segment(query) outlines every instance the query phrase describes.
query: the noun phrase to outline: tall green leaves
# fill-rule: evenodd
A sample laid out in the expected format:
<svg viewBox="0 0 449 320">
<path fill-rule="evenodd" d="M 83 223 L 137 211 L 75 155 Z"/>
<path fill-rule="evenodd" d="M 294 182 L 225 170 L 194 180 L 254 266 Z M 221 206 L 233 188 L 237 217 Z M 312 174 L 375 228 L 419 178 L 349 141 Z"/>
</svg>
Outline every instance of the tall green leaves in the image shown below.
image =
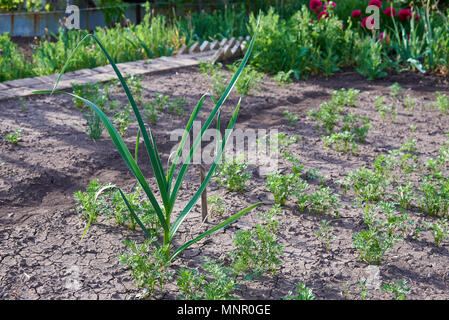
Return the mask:
<svg viewBox="0 0 449 320">
<path fill-rule="evenodd" d="M 156 247 L 163 248 L 167 259 L 172 260 L 185 249 L 198 241 L 235 221 L 243 215 L 262 203 L 257 203 L 235 214 L 219 224 L 182 245 L 170 254 L 170 248 L 173 239 L 178 229 L 206 187 L 214 172 L 218 161 L 222 155 L 228 139 L 235 125 L 242 97 L 242 95 L 229 121 L 225 136 L 221 139 L 221 144 L 217 144 L 216 160 L 211 166 L 204 181 L 178 216 L 175 221 L 171 224 L 173 209 L 178 198 L 178 193 L 195 152 L 204 134 L 219 113 L 221 107 L 226 100 L 243 70 L 250 56 L 256 36 L 249 45 L 246 53 L 240 65 L 220 99 L 216 101 L 212 98 L 215 105 L 206 120 L 190 149 L 189 155 L 184 161 L 176 176 L 176 167 L 179 161 L 181 152 L 184 148 L 189 134 L 206 97 L 202 97 L 193 111 L 187 125 L 182 139 L 169 171 L 165 171 L 150 127 L 146 127 L 143 121 L 137 105 L 123 76 L 101 41 L 94 35 L 86 35 L 76 47 L 77 48 L 87 39 L 91 37 L 102 51 L 113 68 L 134 112 L 139 128 L 139 133 L 142 137 L 157 184 L 158 192 L 163 203 L 160 203 L 151 189 L 141 170 L 116 129 L 105 113 L 94 103 L 82 97 L 62 91 L 55 91 L 61 77 L 69 64 L 71 56 L 76 54 L 76 50 L 71 54 L 55 84 L 53 91 L 38 91 L 34 93 L 48 93 L 67 94 L 79 99 L 85 103 L 96 113 L 103 123 L 113 142 L 125 163 L 140 185 L 154 208 L 163 230 L 163 244 L 155 243 Z M 124 193 L 119 189 L 122 197 L 130 212 L 138 224 L 148 236 L 148 233 L 144 225 L 133 211 Z"/>
</svg>

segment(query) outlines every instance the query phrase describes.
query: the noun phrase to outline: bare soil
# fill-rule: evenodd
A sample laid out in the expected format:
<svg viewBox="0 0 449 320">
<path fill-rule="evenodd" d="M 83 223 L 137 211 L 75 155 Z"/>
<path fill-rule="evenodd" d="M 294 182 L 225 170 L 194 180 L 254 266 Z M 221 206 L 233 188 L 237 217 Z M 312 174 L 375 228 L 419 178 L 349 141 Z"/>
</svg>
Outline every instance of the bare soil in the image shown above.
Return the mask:
<svg viewBox="0 0 449 320">
<path fill-rule="evenodd" d="M 335 181 L 345 177 L 345 173 L 363 166 L 370 167 L 377 156 L 399 147 L 411 137 L 410 125 L 417 125 L 415 136 L 420 160 L 435 155 L 447 138 L 449 116 L 426 107 L 435 97 L 435 91 L 449 94 L 447 79 L 413 73 L 394 75 L 382 80 L 368 82 L 354 72 L 342 72 L 329 79 L 319 77 L 281 87 L 266 76 L 261 90 L 243 99 L 236 128 L 270 129 L 275 128 L 282 132 L 301 135 L 302 139 L 291 149 L 304 165 L 306 170 L 316 168 L 331 179 L 325 183 L 341 196 L 340 218 L 300 213 L 293 201 L 288 202 L 280 218 L 279 239 L 284 246 L 283 262 L 275 275 L 266 275 L 259 279 L 243 282 L 235 294 L 242 299 L 279 299 L 295 289 L 299 280 L 311 288 L 318 299 L 360 299 L 360 288 L 357 284 L 358 279 L 378 272 L 382 283 L 407 279 L 410 285 L 409 299 L 449 299 L 448 241 L 436 248 L 429 232 L 423 232 L 417 241 L 410 236 L 395 245 L 379 266 L 370 267 L 359 259 L 359 253 L 352 245 L 352 234 L 364 228 L 361 209 L 353 206 L 354 198 L 351 193 L 345 194 Z M 102 217 L 92 226 L 84 239 L 80 239 L 86 223 L 75 210 L 74 191 L 84 189 L 91 179 L 97 178 L 103 183 L 114 183 L 128 190 L 134 185 L 134 181 L 105 131 L 100 141 L 92 142 L 83 130 L 84 119 L 68 97 L 47 95 L 26 98 L 27 110 L 23 112 L 19 100 L 0 101 L 1 137 L 19 127 L 24 128 L 19 145 L 12 145 L 0 137 L 0 200 L 0 299 L 134 299 L 139 292 L 127 267 L 120 264 L 117 256 L 125 250 L 123 242 L 126 238 L 143 241 L 144 237 L 140 230 L 132 231 Z M 307 111 L 330 99 L 333 89 L 354 88 L 361 90 L 355 113 L 370 117 L 373 126 L 367 136 L 366 142 L 360 145 L 358 156 L 340 154 L 325 147 L 315 123 L 306 117 Z M 240 194 L 227 191 L 212 181 L 208 188 L 208 195 L 218 195 L 225 201 L 229 214 L 261 200 L 265 204 L 213 236 L 201 241 L 183 253 L 172 268 L 176 271 L 180 266 L 199 267 L 201 255 L 227 261 L 227 253 L 232 250 L 232 238 L 237 230 L 250 228 L 261 219 L 256 213 L 271 209 L 274 201 L 256 167 L 250 166 L 253 173 L 246 191 Z M 157 92 L 187 99 L 190 112 L 210 83 L 193 67 L 176 72 L 144 77 L 143 83 L 147 100 Z M 375 99 L 381 95 L 387 96 L 387 102 L 392 101 L 387 87 L 397 81 L 419 103 L 412 112 L 399 106 L 396 122 L 383 121 L 374 106 Z M 167 115 L 152 128 L 165 164 L 174 143 L 169 140 L 171 130 L 184 128 L 188 116 Z M 200 222 L 201 210 L 198 203 L 184 224 L 177 238 L 180 243 L 220 221 L 216 216 L 203 226 Z M 199 185 L 199 169 L 193 165 L 181 190 L 181 205 L 185 203 Z M 331 220 L 335 238 L 327 252 L 315 234 L 322 219 Z M 163 292 L 157 292 L 157 299 L 176 299 L 179 293 L 173 280 Z M 151 183 L 155 185 L 142 144 L 138 160 Z M 223 120 L 227 121 L 238 99 L 237 94 L 233 94 L 224 108 Z M 373 287 L 369 292 L 369 299 L 391 299 L 392 295 Z M 296 125 L 292 127 L 282 113 L 286 110 L 300 115 Z M 133 149 L 137 130 L 133 123 L 125 140 Z M 414 220 L 433 220 L 419 211 L 409 213 Z M 209 102 L 199 116 L 203 121 L 213 105 Z M 281 162 L 280 168 L 286 172 L 289 164 Z M 312 186 L 319 182 L 310 180 Z"/>
</svg>

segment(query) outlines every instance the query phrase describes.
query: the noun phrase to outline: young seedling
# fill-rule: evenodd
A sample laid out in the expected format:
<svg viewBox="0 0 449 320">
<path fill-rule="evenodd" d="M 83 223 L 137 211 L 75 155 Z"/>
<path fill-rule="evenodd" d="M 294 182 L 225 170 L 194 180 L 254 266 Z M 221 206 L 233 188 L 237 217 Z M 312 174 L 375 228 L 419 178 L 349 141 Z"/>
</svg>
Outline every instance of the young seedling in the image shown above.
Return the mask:
<svg viewBox="0 0 449 320">
<path fill-rule="evenodd" d="M 308 200 L 309 210 L 321 215 L 322 214 L 333 213 L 337 219 L 339 215 L 339 195 L 332 193 L 331 189 L 328 187 L 319 186 L 317 190 L 313 193 L 308 196 Z"/>
<path fill-rule="evenodd" d="M 104 200 L 104 196 L 101 196 L 102 192 L 112 187 L 109 185 L 101 185 L 98 179 L 93 179 L 86 188 L 86 192 L 79 190 L 74 193 L 74 197 L 77 203 L 76 211 L 80 212 L 82 217 L 88 219 L 88 222 L 84 231 L 82 237 L 83 238 L 87 232 L 92 222 L 96 222 L 98 216 L 102 213 L 106 211 L 106 206 Z"/>
<path fill-rule="evenodd" d="M 395 82 L 394 84 L 389 87 L 390 91 L 390 95 L 396 98 L 400 98 L 398 97 L 403 93 L 404 89 L 401 87 L 399 83 Z"/>
<path fill-rule="evenodd" d="M 425 223 L 426 228 L 431 230 L 432 235 L 434 239 L 435 246 L 438 247 L 440 246 L 441 242 L 449 238 L 449 231 L 448 220 L 444 218 L 442 218 L 433 223 Z"/>
<path fill-rule="evenodd" d="M 311 289 L 309 288 L 304 284 L 300 282 L 297 283 L 296 295 L 295 295 L 290 291 L 288 292 L 286 296 L 282 297 L 283 300 L 312 300 L 316 299 Z"/>
<path fill-rule="evenodd" d="M 123 136 L 125 135 L 128 129 L 129 124 L 132 122 L 131 116 L 131 112 L 130 108 L 127 106 L 115 114 L 115 116 L 113 119 L 113 123 L 117 125 L 118 125 L 120 134 Z"/>
<path fill-rule="evenodd" d="M 249 230 L 242 230 L 237 232 L 233 239 L 234 245 L 234 250 L 229 254 L 233 261 L 232 266 L 237 274 L 243 273 L 248 278 L 255 276 L 259 276 L 268 271 L 273 274 L 277 271 L 277 266 L 281 263 L 280 258 L 283 253 L 283 247 L 277 242 L 276 231 L 276 227 L 278 223 L 276 216 L 280 211 L 280 207 L 274 207 L 265 217 L 266 225 L 256 224 L 254 228 Z"/>
<path fill-rule="evenodd" d="M 236 83 L 236 89 L 237 93 L 242 94 L 250 94 L 252 90 L 258 90 L 260 91 L 263 78 L 264 74 L 257 71 L 250 65 L 244 69 L 240 78 Z M 227 66 L 231 72 L 236 72 L 239 66 L 240 62 L 239 61 Z"/>
<path fill-rule="evenodd" d="M 403 279 L 397 282 L 387 283 L 386 283 L 381 286 L 381 290 L 387 292 L 392 292 L 394 295 L 394 299 L 397 300 L 405 300 L 406 298 L 406 294 L 410 293 L 410 289 L 407 280 Z"/>
<path fill-rule="evenodd" d="M 251 172 L 247 170 L 249 164 L 238 158 L 225 159 L 217 167 L 215 174 L 215 179 L 221 187 L 225 187 L 227 189 L 231 191 L 239 192 L 243 192 L 246 186 L 246 182 L 251 178 Z"/>
<path fill-rule="evenodd" d="M 21 137 L 20 136 L 23 130 L 22 128 L 17 128 L 16 130 L 10 133 L 5 135 L 3 138 L 11 144 L 16 145 L 21 139 Z"/>
<path fill-rule="evenodd" d="M 442 94 L 439 92 L 435 92 L 436 98 L 434 105 L 436 107 L 440 110 L 440 112 L 444 114 L 448 113 L 449 109 L 449 97 L 444 94 Z"/>
<path fill-rule="evenodd" d="M 285 205 L 286 201 L 293 195 L 294 195 L 296 190 L 296 186 L 299 184 L 301 179 L 297 176 L 293 174 L 283 174 L 276 172 L 278 173 L 267 174 L 267 178 L 265 184 L 270 191 L 273 195 L 276 204 Z"/>
<path fill-rule="evenodd" d="M 357 283 L 360 288 L 360 295 L 362 299 L 362 300 L 366 300 L 367 297 L 369 293 L 369 291 L 366 284 L 366 281 L 367 280 L 359 278 Z"/>
<path fill-rule="evenodd" d="M 186 101 L 184 98 L 176 98 L 171 100 L 167 102 L 168 108 L 168 113 L 180 116 L 183 114 Z"/>
<path fill-rule="evenodd" d="M 24 114 L 27 111 L 28 107 L 29 104 L 21 97 L 18 100 L 18 101 L 21 107 L 21 110 Z"/>
<path fill-rule="evenodd" d="M 208 197 L 207 201 L 209 209 L 209 214 L 212 215 L 220 216 L 221 217 L 226 211 L 226 207 L 223 200 L 220 197 L 216 195 L 214 196 L 212 196 Z"/>
<path fill-rule="evenodd" d="M 325 220 L 321 220 L 320 225 L 321 227 L 316 234 L 322 241 L 325 246 L 327 252 L 329 250 L 330 244 L 335 237 L 332 233 L 334 227 L 330 226 L 330 221 Z"/>
<path fill-rule="evenodd" d="M 178 288 L 184 293 L 179 298 L 190 300 L 235 300 L 237 297 L 232 296 L 232 292 L 237 286 L 236 280 L 233 279 L 231 270 L 222 266 L 222 264 L 212 259 L 207 258 L 203 258 L 203 269 L 209 273 L 207 275 L 201 274 L 196 269 L 190 270 L 183 268 L 179 271 L 179 277 L 176 279 Z"/>
<path fill-rule="evenodd" d="M 289 120 L 290 126 L 295 126 L 297 120 L 299 116 L 300 115 L 290 113 L 288 110 L 285 110 L 283 113 L 285 117 Z"/>
<path fill-rule="evenodd" d="M 289 72 L 279 71 L 273 78 L 273 80 L 277 82 L 279 86 L 284 86 L 285 88 L 286 84 L 288 84 L 292 82 L 292 81 L 291 77 L 294 72 L 293 70 L 287 71 Z"/>
<path fill-rule="evenodd" d="M 404 108 L 408 109 L 409 110 L 414 110 L 418 102 L 417 99 L 413 98 L 412 99 L 408 93 L 405 97 L 404 104 Z"/>
<path fill-rule="evenodd" d="M 154 296 L 156 286 L 157 284 L 162 292 L 165 283 L 172 277 L 172 273 L 168 270 L 170 266 L 170 262 L 166 258 L 163 248 L 151 248 L 153 239 L 147 239 L 141 246 L 129 240 L 122 242 L 126 245 L 127 249 L 123 254 L 119 256 L 121 263 L 127 265 L 131 271 L 131 273 L 138 287 L 143 288 L 150 291 L 143 295 L 144 298 L 146 295 Z"/>
<path fill-rule="evenodd" d="M 370 227 L 370 229 L 358 232 L 353 235 L 354 243 L 353 241 L 353 246 L 360 250 L 360 257 L 361 261 L 365 261 L 369 264 L 380 264 L 381 260 L 387 251 L 393 248 L 395 238 L 390 236 L 386 233 L 381 231 L 375 227 Z"/>
</svg>

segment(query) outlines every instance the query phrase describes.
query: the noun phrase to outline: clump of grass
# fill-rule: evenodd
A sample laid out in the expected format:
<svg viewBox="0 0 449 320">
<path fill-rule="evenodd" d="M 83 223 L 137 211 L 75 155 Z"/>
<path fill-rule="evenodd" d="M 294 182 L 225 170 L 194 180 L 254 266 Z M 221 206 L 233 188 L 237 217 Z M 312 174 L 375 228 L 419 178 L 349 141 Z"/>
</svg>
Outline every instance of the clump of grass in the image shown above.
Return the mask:
<svg viewBox="0 0 449 320">
<path fill-rule="evenodd" d="M 309 288 L 304 284 L 300 282 L 296 283 L 297 287 L 295 296 L 290 290 L 286 296 L 282 297 L 283 300 L 312 300 L 316 299 L 311 289 Z"/>
</svg>

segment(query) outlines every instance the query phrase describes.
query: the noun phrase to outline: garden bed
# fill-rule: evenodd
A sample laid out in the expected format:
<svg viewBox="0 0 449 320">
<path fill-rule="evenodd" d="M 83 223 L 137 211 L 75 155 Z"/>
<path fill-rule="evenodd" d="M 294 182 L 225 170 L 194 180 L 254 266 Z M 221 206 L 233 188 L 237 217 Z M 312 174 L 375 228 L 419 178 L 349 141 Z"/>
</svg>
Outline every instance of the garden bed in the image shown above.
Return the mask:
<svg viewBox="0 0 449 320">
<path fill-rule="evenodd" d="M 276 129 L 287 134 L 301 137 L 290 149 L 307 170 L 316 169 L 330 178 L 323 183 L 341 196 L 339 218 L 300 211 L 293 201 L 288 201 L 279 217 L 278 237 L 285 250 L 275 275 L 267 274 L 257 279 L 244 281 L 234 294 L 240 299 L 279 299 L 295 289 L 297 281 L 306 284 L 319 299 L 361 299 L 359 279 L 379 276 L 381 283 L 406 279 L 411 290 L 406 296 L 411 299 L 449 299 L 448 243 L 444 242 L 437 248 L 429 231 L 422 232 L 417 240 L 410 234 L 387 253 L 379 266 L 372 266 L 360 261 L 360 254 L 353 244 L 353 234 L 364 229 L 362 208 L 352 206 L 355 199 L 350 191 L 346 195 L 336 181 L 346 177 L 345 173 L 364 166 L 370 168 L 377 156 L 399 148 L 413 135 L 409 126 L 414 125 L 418 159 L 434 156 L 445 141 L 449 116 L 427 107 L 435 98 L 435 90 L 448 94 L 446 79 L 414 73 L 395 75 L 383 80 L 367 81 L 355 72 L 339 72 L 332 79 L 315 78 L 305 82 L 300 80 L 283 88 L 266 76 L 261 91 L 244 97 L 235 128 Z M 135 182 L 106 133 L 96 142 L 91 141 L 81 127 L 85 120 L 69 98 L 49 95 L 0 102 L 0 137 L 22 126 L 21 140 L 16 146 L 0 139 L 0 226 L 0 299 L 134 299 L 139 292 L 127 267 L 120 264 L 117 256 L 126 249 L 122 242 L 127 238 L 143 241 L 144 236 L 140 230 L 133 231 L 104 217 L 92 225 L 85 238 L 80 241 L 86 223 L 76 211 L 73 192 L 84 189 L 91 179 L 98 178 L 101 183 L 114 183 L 129 191 Z M 261 200 L 265 204 L 244 216 L 232 225 L 201 241 L 182 253 L 172 267 L 176 271 L 181 267 L 198 267 L 202 256 L 228 261 L 227 253 L 232 249 L 232 239 L 236 231 L 250 229 L 261 220 L 256 213 L 269 210 L 275 201 L 265 185 L 265 177 L 258 175 L 257 167 L 251 166 L 252 176 L 244 193 L 229 192 L 212 181 L 208 188 L 208 195 L 220 195 L 231 214 Z M 315 121 L 306 116 L 308 111 L 331 99 L 333 91 L 341 88 L 354 88 L 360 90 L 360 96 L 352 112 L 370 118 L 372 127 L 358 149 L 357 156 L 340 153 L 325 147 Z M 147 76 L 143 80 L 144 98 L 149 100 L 156 92 L 187 99 L 187 115 L 210 84 L 195 68 L 186 68 L 176 72 Z M 393 104 L 389 86 L 397 82 L 418 102 L 412 111 L 399 105 L 396 121 L 382 120 L 375 107 L 375 100 L 382 95 Z M 174 142 L 169 141 L 170 131 L 184 128 L 189 116 L 164 114 L 152 128 L 162 156 L 162 163 L 166 163 Z M 201 207 L 197 204 L 181 229 L 177 240 L 181 243 L 222 220 L 213 216 L 206 225 L 201 225 Z M 181 202 L 187 201 L 199 184 L 199 169 L 193 165 L 180 192 Z M 327 252 L 316 234 L 323 219 L 330 221 L 335 237 Z M 175 299 L 181 293 L 172 280 L 162 292 L 156 291 L 156 298 Z M 369 289 L 368 299 L 391 299 L 392 295 L 381 290 L 375 281 L 367 282 L 375 287 Z M 238 98 L 234 92 L 224 107 L 222 118 L 228 120 Z M 408 212 L 412 221 L 434 221 L 432 217 L 413 209 Z M 136 125 L 131 124 L 125 140 L 132 150 L 137 131 Z M 140 148 L 139 163 L 148 177 L 150 170 L 144 150 Z M 292 127 L 283 114 L 285 110 L 300 115 Z M 199 117 L 203 122 L 212 105 L 209 101 Z M 280 159 L 280 169 L 289 172 L 289 164 Z M 308 182 L 313 189 L 319 184 L 318 179 L 309 178 Z M 151 186 L 155 186 L 154 178 L 150 178 Z"/>
</svg>

